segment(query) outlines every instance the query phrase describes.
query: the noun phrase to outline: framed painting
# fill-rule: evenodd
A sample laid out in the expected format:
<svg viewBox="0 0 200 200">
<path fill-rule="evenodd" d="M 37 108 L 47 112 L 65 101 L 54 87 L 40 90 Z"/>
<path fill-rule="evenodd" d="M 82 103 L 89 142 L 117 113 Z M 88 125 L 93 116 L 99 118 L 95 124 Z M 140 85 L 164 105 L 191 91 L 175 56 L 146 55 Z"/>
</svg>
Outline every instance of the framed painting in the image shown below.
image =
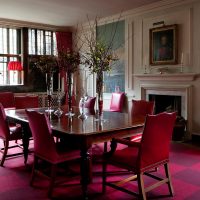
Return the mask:
<svg viewBox="0 0 200 200">
<path fill-rule="evenodd" d="M 178 54 L 177 49 L 178 42 L 177 41 L 178 28 L 177 24 L 173 24 L 175 25 L 171 25 L 160 27 L 150 29 L 150 34 L 149 32 L 150 38 L 150 65 L 173 65 L 178 63 L 178 57 L 177 59 Z"/>
</svg>

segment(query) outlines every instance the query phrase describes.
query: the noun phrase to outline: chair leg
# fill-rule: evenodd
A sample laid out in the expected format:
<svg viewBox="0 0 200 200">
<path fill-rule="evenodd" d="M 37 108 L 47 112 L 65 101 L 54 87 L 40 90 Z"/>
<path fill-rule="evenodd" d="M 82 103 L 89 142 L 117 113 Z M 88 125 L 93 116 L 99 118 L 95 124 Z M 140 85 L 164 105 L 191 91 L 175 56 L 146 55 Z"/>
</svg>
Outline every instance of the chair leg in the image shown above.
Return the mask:
<svg viewBox="0 0 200 200">
<path fill-rule="evenodd" d="M 57 165 L 56 164 L 52 164 L 51 169 L 51 177 L 50 184 L 48 192 L 48 197 L 51 198 L 54 185 L 55 181 L 56 174 L 57 170 Z"/>
<path fill-rule="evenodd" d="M 138 184 L 139 194 L 139 199 L 144 200 L 146 200 L 146 195 L 144 186 L 143 175 L 142 173 L 138 174 L 137 175 Z"/>
<path fill-rule="evenodd" d="M 108 152 L 107 151 L 107 142 L 104 142 L 104 153 Z"/>
<path fill-rule="evenodd" d="M 171 177 L 169 169 L 169 164 L 168 163 L 164 164 L 164 165 L 166 176 L 169 180 L 167 184 L 168 184 L 169 191 L 171 196 L 174 196 L 174 192 L 171 180 Z"/>
<path fill-rule="evenodd" d="M 106 171 L 107 165 L 106 161 L 103 161 L 102 166 L 103 169 L 101 170 L 103 171 L 102 176 L 102 193 L 105 193 L 106 191 Z"/>
<path fill-rule="evenodd" d="M 34 155 L 34 160 L 32 170 L 30 184 L 30 186 L 33 186 L 33 182 L 35 177 L 35 171 L 37 168 L 38 161 L 38 157 Z"/>
<path fill-rule="evenodd" d="M 3 166 L 5 160 L 8 150 L 9 145 L 9 141 L 5 140 L 7 141 L 4 141 L 4 150 L 0 164 L 0 166 Z"/>
</svg>

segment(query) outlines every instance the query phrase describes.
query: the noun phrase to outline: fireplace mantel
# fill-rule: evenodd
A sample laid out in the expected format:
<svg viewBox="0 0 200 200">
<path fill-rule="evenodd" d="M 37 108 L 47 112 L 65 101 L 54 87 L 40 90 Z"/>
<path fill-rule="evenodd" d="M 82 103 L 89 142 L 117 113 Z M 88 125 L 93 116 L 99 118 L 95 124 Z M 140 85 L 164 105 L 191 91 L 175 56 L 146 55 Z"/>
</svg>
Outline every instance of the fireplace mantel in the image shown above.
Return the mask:
<svg viewBox="0 0 200 200">
<path fill-rule="evenodd" d="M 137 78 L 141 81 L 168 81 L 172 82 L 170 81 L 176 81 L 174 82 L 179 81 L 177 82 L 182 81 L 193 81 L 200 75 L 196 73 L 176 73 L 172 74 L 166 73 L 162 73 L 164 74 L 134 74 L 133 76 Z"/>
</svg>

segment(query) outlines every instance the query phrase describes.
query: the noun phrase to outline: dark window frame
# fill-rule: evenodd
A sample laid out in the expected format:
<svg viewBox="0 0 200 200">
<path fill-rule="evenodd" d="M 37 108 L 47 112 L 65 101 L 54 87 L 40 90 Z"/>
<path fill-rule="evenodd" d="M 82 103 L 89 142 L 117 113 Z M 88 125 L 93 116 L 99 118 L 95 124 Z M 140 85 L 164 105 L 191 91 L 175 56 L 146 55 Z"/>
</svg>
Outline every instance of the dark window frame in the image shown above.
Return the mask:
<svg viewBox="0 0 200 200">
<path fill-rule="evenodd" d="M 28 55 L 31 56 L 35 56 L 50 55 L 54 55 L 54 46 L 56 45 L 56 41 L 54 44 L 54 37 L 53 39 L 55 31 L 42 29 L 32 28 L 28 28 Z M 34 30 L 35 39 L 34 50 L 35 48 L 35 53 L 30 53 L 30 47 L 31 47 L 30 45 L 29 30 Z M 43 41 L 42 46 L 43 44 L 43 49 L 42 54 L 39 54 L 38 51 L 38 36 L 37 31 L 42 31 L 43 39 Z M 50 54 L 47 54 L 46 43 L 47 45 L 46 36 L 46 32 L 50 32 L 51 34 L 50 33 L 51 41 L 51 47 Z"/>
</svg>

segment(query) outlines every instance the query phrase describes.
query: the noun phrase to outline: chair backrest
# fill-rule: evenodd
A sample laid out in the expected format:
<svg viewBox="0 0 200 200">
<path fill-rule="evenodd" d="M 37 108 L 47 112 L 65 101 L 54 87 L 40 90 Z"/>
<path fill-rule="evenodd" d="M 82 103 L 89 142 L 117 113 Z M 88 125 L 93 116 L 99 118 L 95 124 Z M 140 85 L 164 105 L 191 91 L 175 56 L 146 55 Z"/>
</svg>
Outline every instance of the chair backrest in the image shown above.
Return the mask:
<svg viewBox="0 0 200 200">
<path fill-rule="evenodd" d="M 10 133 L 8 124 L 6 120 L 6 116 L 3 105 L 0 103 L 0 137 L 4 139 L 7 139 L 8 138 Z"/>
<path fill-rule="evenodd" d="M 140 116 L 146 116 L 147 114 L 152 115 L 154 111 L 154 105 L 155 105 L 154 101 L 137 100 L 136 100 L 132 100 L 132 109 L 131 113 L 133 117 Z"/>
<path fill-rule="evenodd" d="M 157 115 L 147 115 L 144 129 L 140 147 L 139 151 L 139 155 L 138 164 L 140 170 L 145 170 L 153 167 L 163 163 L 164 162 L 168 161 L 169 157 L 169 151 L 170 143 L 174 126 L 176 118 L 176 113 L 168 113 L 164 112 L 166 113 L 161 113 Z"/>
<path fill-rule="evenodd" d="M 20 109 L 33 108 L 38 108 L 39 106 L 39 99 L 37 95 L 34 95 L 30 96 L 15 96 L 15 103 L 16 109 Z"/>
<path fill-rule="evenodd" d="M 39 156 L 50 161 L 51 161 L 57 158 L 57 155 L 55 143 L 52 135 L 52 131 L 48 117 L 44 114 L 34 111 L 30 111 L 26 110 L 27 116 L 28 116 L 29 124 L 32 134 L 34 141 L 34 153 Z"/>
<path fill-rule="evenodd" d="M 86 102 L 85 100 L 85 104 L 84 107 L 90 109 L 88 110 L 93 110 L 95 105 L 96 97 L 92 97 L 88 96 Z M 81 101 L 80 99 L 79 106 L 80 107 L 82 107 L 83 106 Z"/>
<path fill-rule="evenodd" d="M 116 112 L 122 112 L 123 107 L 124 103 L 125 93 L 123 92 L 119 92 L 117 93 L 112 93 L 111 101 L 110 106 L 110 110 Z"/>
<path fill-rule="evenodd" d="M 6 108 L 14 108 L 15 106 L 14 97 L 14 93 L 10 92 L 0 92 L 0 103 L 2 103 L 3 107 Z"/>
</svg>

